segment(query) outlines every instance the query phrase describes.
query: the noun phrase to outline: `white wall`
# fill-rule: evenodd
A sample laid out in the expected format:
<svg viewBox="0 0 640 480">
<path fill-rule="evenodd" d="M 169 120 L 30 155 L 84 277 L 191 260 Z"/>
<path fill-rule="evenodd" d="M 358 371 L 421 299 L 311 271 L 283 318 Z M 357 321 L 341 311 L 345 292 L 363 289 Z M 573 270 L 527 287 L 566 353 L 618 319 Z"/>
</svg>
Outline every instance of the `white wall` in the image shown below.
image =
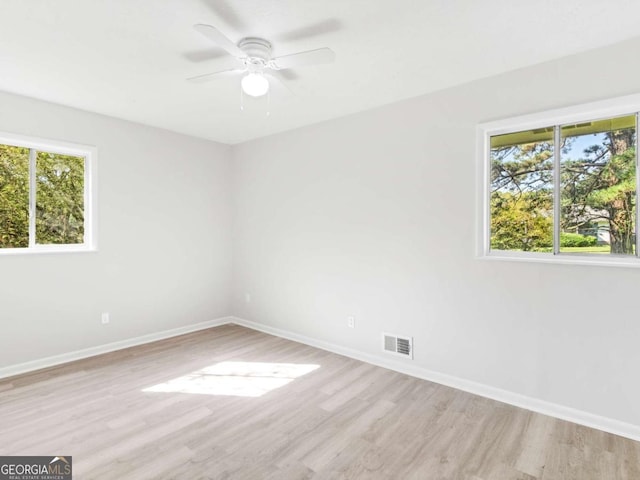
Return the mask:
<svg viewBox="0 0 640 480">
<path fill-rule="evenodd" d="M 640 47 L 637 40 L 473 83 L 368 112 L 233 147 L 218 144 L 8 94 L 0 94 L 0 130 L 97 146 L 99 154 L 99 252 L 57 255 L 0 256 L 0 367 L 7 366 L 235 314 L 250 320 L 385 358 L 380 352 L 380 332 L 387 331 L 415 336 L 414 365 L 640 426 L 640 388 L 635 367 L 640 363 L 640 322 L 635 321 L 640 270 L 632 269 L 481 261 L 474 258 L 475 202 L 475 127 L 479 122 L 609 97 L 639 92 L 640 66 L 632 61 Z M 100 312 L 110 311 L 113 323 L 101 326 Z M 356 329 L 346 328 L 346 316 L 356 315 Z M 245 303 L 244 292 L 251 293 L 252 303 Z"/>
<path fill-rule="evenodd" d="M 8 94 L 0 94 L 0 131 L 93 145 L 98 148 L 99 251 L 95 253 L 0 256 L 0 367 L 7 366 L 214 319 L 230 314 L 231 232 L 230 147 L 152 128 Z M 104 327 L 100 322 L 101 311 L 111 312 L 111 323 Z"/>
<path fill-rule="evenodd" d="M 638 379 L 640 324 L 637 318 L 640 269 L 481 261 L 474 258 L 475 224 L 475 126 L 480 122 L 637 92 L 640 84 L 640 65 L 636 60 L 640 39 L 477 82 L 348 117 L 234 147 L 234 311 L 239 317 L 381 357 L 379 340 L 382 331 L 414 336 L 416 366 L 640 426 L 640 383 Z M 356 315 L 356 329 L 346 328 L 346 316 Z M 251 303 L 245 302 L 244 293 L 251 293 Z"/>
</svg>

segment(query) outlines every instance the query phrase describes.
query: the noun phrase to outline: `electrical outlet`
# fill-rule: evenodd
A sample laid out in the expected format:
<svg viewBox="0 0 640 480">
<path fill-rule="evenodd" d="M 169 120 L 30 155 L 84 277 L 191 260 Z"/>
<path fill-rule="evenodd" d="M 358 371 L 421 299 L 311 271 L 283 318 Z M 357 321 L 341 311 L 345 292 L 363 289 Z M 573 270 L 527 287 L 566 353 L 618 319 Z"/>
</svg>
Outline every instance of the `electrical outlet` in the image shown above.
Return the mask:
<svg viewBox="0 0 640 480">
<path fill-rule="evenodd" d="M 355 328 L 355 316 L 348 316 L 347 319 L 347 324 L 349 328 Z"/>
<path fill-rule="evenodd" d="M 108 312 L 105 312 L 101 314 L 101 323 L 104 325 L 108 324 L 110 321 L 110 317 Z"/>
</svg>

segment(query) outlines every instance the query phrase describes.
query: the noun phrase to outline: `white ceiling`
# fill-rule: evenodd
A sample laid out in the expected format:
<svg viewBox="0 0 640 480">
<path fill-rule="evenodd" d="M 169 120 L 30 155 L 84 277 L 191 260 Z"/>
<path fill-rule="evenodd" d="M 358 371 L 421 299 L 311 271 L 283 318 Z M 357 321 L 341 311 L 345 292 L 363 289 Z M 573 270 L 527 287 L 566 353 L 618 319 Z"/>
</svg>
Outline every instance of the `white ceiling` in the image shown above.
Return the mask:
<svg viewBox="0 0 640 480">
<path fill-rule="evenodd" d="M 613 43 L 640 35 L 640 1 L 630 0 L 183 0 L 0 0 L 0 89 L 217 141 L 231 144 L 360 111 L 510 70 Z M 273 42 L 275 56 L 328 46 L 338 54 L 336 63 L 298 69 L 288 84 L 295 95 L 289 96 L 278 90 L 273 92 L 268 118 L 266 100 L 245 100 L 245 112 L 240 111 L 239 77 L 225 77 L 205 85 L 189 84 L 185 78 L 217 70 L 226 54 L 191 28 L 196 23 L 211 23 L 236 42 L 245 36 L 261 36 Z"/>
</svg>

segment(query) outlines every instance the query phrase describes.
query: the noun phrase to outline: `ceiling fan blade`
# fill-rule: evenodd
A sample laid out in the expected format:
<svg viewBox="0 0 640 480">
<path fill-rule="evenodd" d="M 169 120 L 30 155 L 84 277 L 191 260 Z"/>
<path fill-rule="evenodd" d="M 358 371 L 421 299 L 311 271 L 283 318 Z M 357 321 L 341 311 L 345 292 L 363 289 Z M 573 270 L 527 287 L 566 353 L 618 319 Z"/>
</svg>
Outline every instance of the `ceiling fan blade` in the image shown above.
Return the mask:
<svg viewBox="0 0 640 480">
<path fill-rule="evenodd" d="M 241 58 L 245 57 L 246 55 L 238 46 L 216 28 L 210 25 L 204 24 L 195 24 L 194 29 L 217 45 L 225 50 L 233 56 Z"/>
<path fill-rule="evenodd" d="M 200 0 L 210 9 L 211 9 L 215 16 L 223 20 L 228 25 L 238 31 L 241 31 L 247 29 L 245 24 L 238 14 L 235 8 L 236 6 L 232 0 Z"/>
<path fill-rule="evenodd" d="M 342 22 L 336 18 L 327 18 L 327 19 L 296 29 L 280 35 L 278 39 L 286 41 L 294 41 L 308 38 L 333 32 L 338 31 L 343 27 Z"/>
<path fill-rule="evenodd" d="M 284 69 L 330 63 L 334 61 L 336 56 L 334 52 L 329 48 L 324 47 L 319 49 L 278 57 L 272 60 L 277 69 Z"/>
<path fill-rule="evenodd" d="M 209 81 L 214 80 L 220 76 L 230 73 L 238 72 L 238 73 L 243 71 L 243 69 L 233 68 L 232 69 L 224 70 L 210 73 L 187 78 L 187 81 L 194 83 L 205 83 Z"/>
<path fill-rule="evenodd" d="M 279 92 L 283 92 L 289 95 L 295 95 L 291 89 L 288 86 L 285 79 L 283 77 L 282 73 L 276 70 L 272 70 L 265 73 L 265 75 L 275 87 L 274 90 L 278 90 Z"/>
</svg>

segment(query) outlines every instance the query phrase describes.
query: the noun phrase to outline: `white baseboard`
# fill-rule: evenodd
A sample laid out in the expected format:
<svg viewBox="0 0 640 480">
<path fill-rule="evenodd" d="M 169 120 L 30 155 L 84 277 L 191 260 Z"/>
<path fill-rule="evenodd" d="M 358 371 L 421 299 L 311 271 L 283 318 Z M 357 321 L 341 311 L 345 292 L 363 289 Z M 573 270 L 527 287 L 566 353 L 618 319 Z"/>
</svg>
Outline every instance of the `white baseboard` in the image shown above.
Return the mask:
<svg viewBox="0 0 640 480">
<path fill-rule="evenodd" d="M 230 317 L 232 323 L 315 347 L 409 375 L 464 391 L 553 417 L 625 437 L 640 442 L 640 426 L 605 417 L 527 396 L 426 369 L 421 367 L 404 363 L 391 359 L 384 358 L 288 331 L 236 317 Z"/>
<path fill-rule="evenodd" d="M 231 317 L 224 317 L 217 319 L 141 336 L 63 354 L 48 357 L 6 367 L 0 368 L 0 379 L 50 367 L 73 361 L 82 359 L 156 341 L 218 326 L 234 322 Z"/>
<path fill-rule="evenodd" d="M 388 359 L 277 328 L 236 317 L 230 316 L 111 343 L 1 368 L 0 379 L 62 364 L 81 359 L 177 336 L 226 324 L 232 323 L 342 355 L 402 373 L 512 405 L 546 415 L 622 436 L 640 442 L 640 426 L 605 417 L 486 385 L 441 373 L 392 359 Z"/>
</svg>

